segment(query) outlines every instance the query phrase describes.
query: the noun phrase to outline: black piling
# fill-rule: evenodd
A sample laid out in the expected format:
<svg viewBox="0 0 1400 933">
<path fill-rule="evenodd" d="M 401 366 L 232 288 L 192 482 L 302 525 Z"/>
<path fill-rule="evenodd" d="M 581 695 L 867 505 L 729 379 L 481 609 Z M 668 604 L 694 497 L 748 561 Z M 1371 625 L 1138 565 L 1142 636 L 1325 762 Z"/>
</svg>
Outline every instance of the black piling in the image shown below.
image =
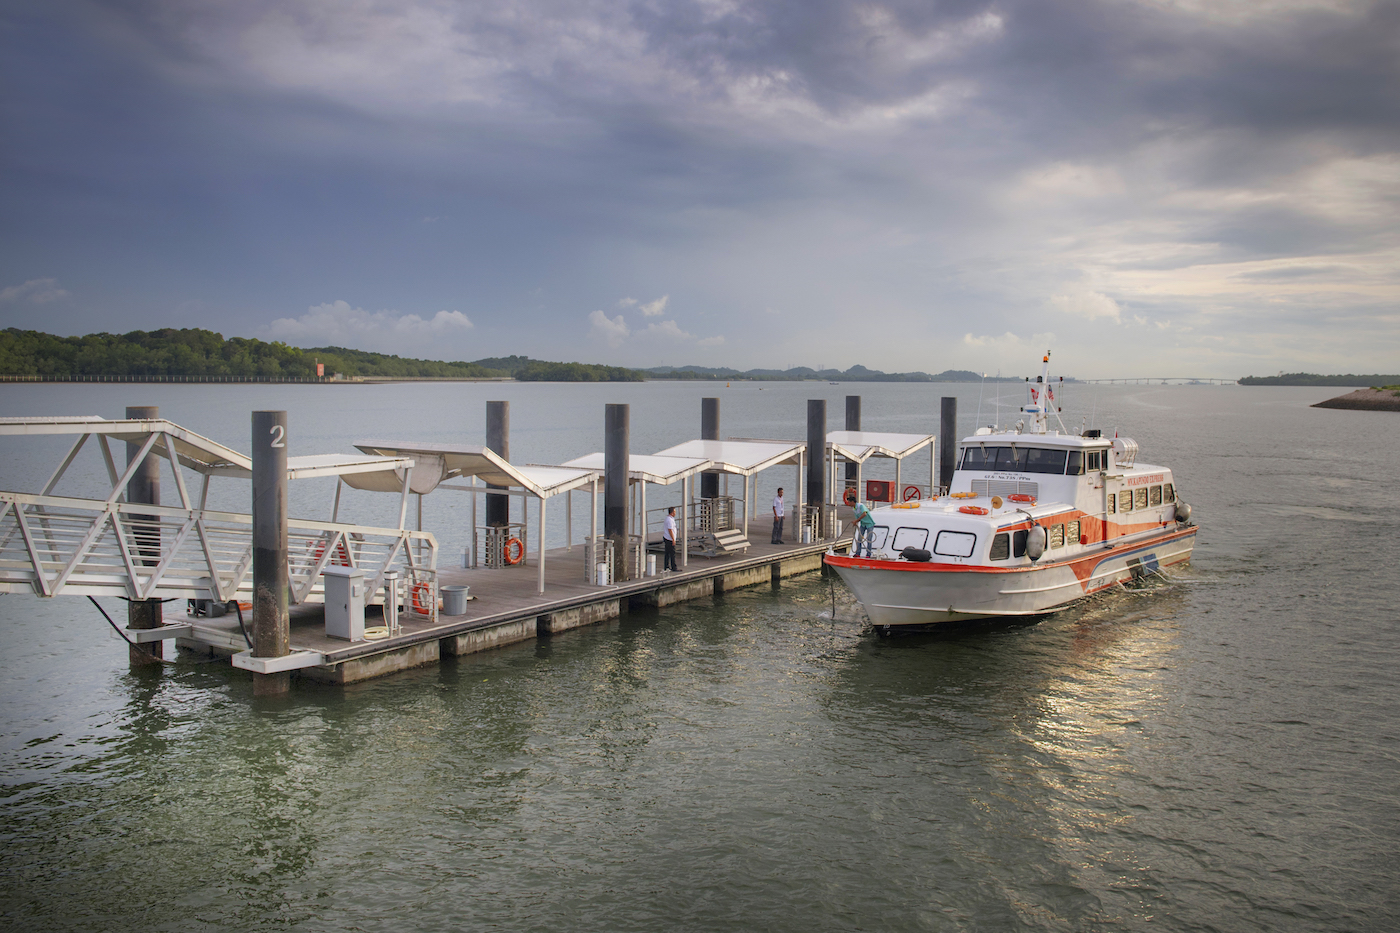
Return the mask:
<svg viewBox="0 0 1400 933">
<path fill-rule="evenodd" d="M 955 467 L 957 444 L 957 397 L 943 397 L 941 403 L 939 483 L 945 489 L 950 486 Z"/>
<path fill-rule="evenodd" d="M 614 567 L 614 582 L 620 582 L 630 579 L 630 568 L 627 553 L 629 522 L 629 490 L 628 486 L 630 430 L 630 406 L 626 404 L 607 404 L 605 412 L 604 519 L 604 533 L 613 543 Z"/>
<path fill-rule="evenodd" d="M 806 503 L 810 506 L 820 505 L 826 502 L 825 465 L 826 427 L 826 401 L 822 399 L 812 399 L 808 401 L 807 416 L 807 466 Z"/>
<path fill-rule="evenodd" d="M 720 440 L 720 398 L 701 398 L 701 440 Z M 700 493 L 701 498 L 715 498 L 719 496 L 720 473 L 716 472 L 705 472 L 701 474 Z"/>
<path fill-rule="evenodd" d="M 486 401 L 486 447 L 508 461 L 509 459 L 509 401 Z M 486 495 L 485 515 L 486 525 L 495 527 L 509 524 L 509 495 Z M 503 489 L 507 487 L 488 485 L 488 488 Z"/>
<path fill-rule="evenodd" d="M 285 411 L 253 411 L 252 416 L 253 626 L 253 658 L 277 658 L 289 654 L 287 492 L 287 415 Z M 254 696 L 282 695 L 289 690 L 290 678 L 288 671 L 268 674 L 254 673 Z"/>
<path fill-rule="evenodd" d="M 861 431 L 861 396 L 846 396 L 845 403 L 845 431 Z M 852 487 L 856 484 L 859 465 L 848 461 L 845 466 L 845 486 Z"/>
<path fill-rule="evenodd" d="M 160 458 L 152 452 L 137 467 L 127 484 L 126 501 L 133 504 L 160 504 Z M 141 566 L 156 567 L 160 561 L 160 543 L 159 516 L 132 514 L 130 519 L 137 524 L 133 535 Z M 162 625 L 162 604 L 159 598 L 144 600 L 129 600 L 127 608 L 129 629 L 153 629 Z M 163 654 L 161 641 L 129 646 L 129 663 L 132 668 L 158 663 Z M 126 419 L 154 420 L 159 418 L 159 408 L 154 406 L 128 406 L 126 410 Z M 127 466 L 140 454 L 144 442 L 127 442 Z"/>
</svg>

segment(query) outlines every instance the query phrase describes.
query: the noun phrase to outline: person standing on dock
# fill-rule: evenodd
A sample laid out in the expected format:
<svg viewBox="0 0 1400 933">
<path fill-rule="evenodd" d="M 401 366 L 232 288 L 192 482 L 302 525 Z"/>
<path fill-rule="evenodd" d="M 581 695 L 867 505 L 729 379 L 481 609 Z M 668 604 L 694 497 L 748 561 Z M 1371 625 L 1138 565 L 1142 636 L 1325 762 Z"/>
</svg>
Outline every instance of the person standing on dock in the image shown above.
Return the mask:
<svg viewBox="0 0 1400 933">
<path fill-rule="evenodd" d="M 674 507 L 669 507 L 664 522 L 663 532 L 664 554 L 664 562 L 663 571 L 678 571 L 676 559 L 676 538 L 677 526 Z"/>
<path fill-rule="evenodd" d="M 785 512 L 783 494 L 783 488 L 779 487 L 772 504 L 774 521 L 771 544 L 784 544 L 782 538 Z"/>
</svg>

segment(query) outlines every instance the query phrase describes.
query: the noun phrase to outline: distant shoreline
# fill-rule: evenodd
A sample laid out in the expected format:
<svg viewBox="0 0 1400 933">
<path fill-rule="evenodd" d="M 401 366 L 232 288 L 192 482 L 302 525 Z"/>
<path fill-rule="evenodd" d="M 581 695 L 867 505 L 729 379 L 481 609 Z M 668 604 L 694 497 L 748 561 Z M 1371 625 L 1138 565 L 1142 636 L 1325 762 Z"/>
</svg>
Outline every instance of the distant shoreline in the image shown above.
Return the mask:
<svg viewBox="0 0 1400 933">
<path fill-rule="evenodd" d="M 1382 388 L 1365 388 L 1312 405 L 1311 407 L 1330 409 L 1375 411 L 1391 411 L 1400 412 L 1400 387 L 1389 386 Z"/>
</svg>

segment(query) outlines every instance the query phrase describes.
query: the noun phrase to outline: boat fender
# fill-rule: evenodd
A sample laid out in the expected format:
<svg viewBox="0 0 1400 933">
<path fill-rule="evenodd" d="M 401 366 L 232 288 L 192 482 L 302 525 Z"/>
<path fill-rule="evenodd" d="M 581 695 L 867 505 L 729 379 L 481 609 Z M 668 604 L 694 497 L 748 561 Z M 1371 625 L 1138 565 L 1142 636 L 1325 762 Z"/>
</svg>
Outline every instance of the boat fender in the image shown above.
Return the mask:
<svg viewBox="0 0 1400 933">
<path fill-rule="evenodd" d="M 1175 505 L 1176 515 L 1176 521 L 1182 523 L 1189 522 L 1192 510 L 1190 505 L 1178 499 Z"/>
<path fill-rule="evenodd" d="M 931 554 L 929 550 L 908 546 L 901 550 L 901 555 L 906 561 L 923 562 L 927 562 L 931 560 Z"/>
<path fill-rule="evenodd" d="M 1036 561 L 1042 557 L 1046 549 L 1047 537 L 1046 529 L 1041 524 L 1031 524 L 1028 534 L 1025 553 L 1032 561 Z"/>
</svg>

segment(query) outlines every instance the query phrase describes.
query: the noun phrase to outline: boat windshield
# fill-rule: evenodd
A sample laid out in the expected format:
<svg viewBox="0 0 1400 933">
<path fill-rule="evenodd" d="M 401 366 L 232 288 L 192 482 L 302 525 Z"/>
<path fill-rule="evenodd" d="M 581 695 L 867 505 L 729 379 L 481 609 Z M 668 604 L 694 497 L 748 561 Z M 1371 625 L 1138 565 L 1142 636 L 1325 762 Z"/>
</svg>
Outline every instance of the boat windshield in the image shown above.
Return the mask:
<svg viewBox="0 0 1400 933">
<path fill-rule="evenodd" d="M 1064 474 L 1069 451 L 1062 449 L 1050 449 L 1029 447 L 987 446 L 968 446 L 965 452 L 961 469 L 1030 473 Z"/>
</svg>

